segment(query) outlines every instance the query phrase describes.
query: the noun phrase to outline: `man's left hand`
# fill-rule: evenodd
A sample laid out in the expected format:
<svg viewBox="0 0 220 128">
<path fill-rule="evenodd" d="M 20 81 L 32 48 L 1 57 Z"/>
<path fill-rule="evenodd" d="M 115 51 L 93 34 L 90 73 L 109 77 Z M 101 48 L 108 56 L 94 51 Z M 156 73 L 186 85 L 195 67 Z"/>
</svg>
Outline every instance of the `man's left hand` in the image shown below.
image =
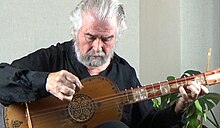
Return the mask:
<svg viewBox="0 0 220 128">
<path fill-rule="evenodd" d="M 176 103 L 175 110 L 175 111 L 177 114 L 182 113 L 190 106 L 194 103 L 194 101 L 198 99 L 199 95 L 202 93 L 209 93 L 208 88 L 207 88 L 203 85 L 201 85 L 201 84 L 194 81 L 188 83 L 190 84 L 185 88 L 181 86 L 179 89 L 180 94 L 181 96 Z"/>
</svg>

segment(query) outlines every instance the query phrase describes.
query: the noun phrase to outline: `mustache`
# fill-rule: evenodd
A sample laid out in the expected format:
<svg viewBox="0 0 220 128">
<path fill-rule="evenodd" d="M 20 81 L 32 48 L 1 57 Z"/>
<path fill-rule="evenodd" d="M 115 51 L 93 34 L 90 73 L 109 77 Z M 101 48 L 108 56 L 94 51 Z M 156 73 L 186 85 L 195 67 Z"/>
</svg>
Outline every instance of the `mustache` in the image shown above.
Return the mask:
<svg viewBox="0 0 220 128">
<path fill-rule="evenodd" d="M 106 55 L 103 51 L 99 52 L 96 52 L 92 50 L 91 50 L 87 53 L 87 57 L 95 57 L 93 56 L 105 57 Z"/>
</svg>

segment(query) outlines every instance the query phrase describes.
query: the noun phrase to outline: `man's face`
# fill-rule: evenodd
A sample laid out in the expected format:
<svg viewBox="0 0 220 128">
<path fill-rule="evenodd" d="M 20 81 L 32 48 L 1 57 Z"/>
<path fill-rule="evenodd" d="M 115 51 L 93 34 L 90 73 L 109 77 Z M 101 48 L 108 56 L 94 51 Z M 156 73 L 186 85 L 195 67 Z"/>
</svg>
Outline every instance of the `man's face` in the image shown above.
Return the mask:
<svg viewBox="0 0 220 128">
<path fill-rule="evenodd" d="M 116 18 L 112 18 L 110 22 L 105 22 L 97 20 L 92 14 L 88 13 L 84 15 L 83 16 L 82 26 L 80 29 L 77 37 L 75 46 L 78 58 L 84 65 L 93 67 L 97 67 L 101 66 L 111 59 L 113 55 L 113 50 L 115 45 L 116 39 L 117 26 L 117 22 Z"/>
</svg>

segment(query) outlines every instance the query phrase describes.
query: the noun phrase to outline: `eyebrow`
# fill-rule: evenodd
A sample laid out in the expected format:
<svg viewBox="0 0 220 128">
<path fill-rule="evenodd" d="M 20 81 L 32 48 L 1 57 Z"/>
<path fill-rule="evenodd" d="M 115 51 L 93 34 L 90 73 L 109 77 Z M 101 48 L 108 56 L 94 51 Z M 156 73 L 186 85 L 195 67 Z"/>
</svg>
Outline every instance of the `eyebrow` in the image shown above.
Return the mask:
<svg viewBox="0 0 220 128">
<path fill-rule="evenodd" d="M 114 36 L 115 35 L 111 35 L 106 37 L 105 36 L 101 36 L 102 37 L 100 38 L 113 38 Z M 85 35 L 93 36 L 98 37 L 100 37 L 100 36 L 97 35 L 93 35 L 89 33 L 85 33 Z"/>
</svg>

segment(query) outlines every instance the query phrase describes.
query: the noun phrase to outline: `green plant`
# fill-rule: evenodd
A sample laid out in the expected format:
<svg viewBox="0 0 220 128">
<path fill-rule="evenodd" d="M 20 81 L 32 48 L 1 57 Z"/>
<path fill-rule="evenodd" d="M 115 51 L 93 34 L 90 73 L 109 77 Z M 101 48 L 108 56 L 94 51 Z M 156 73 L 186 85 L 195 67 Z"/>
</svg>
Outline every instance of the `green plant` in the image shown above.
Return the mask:
<svg viewBox="0 0 220 128">
<path fill-rule="evenodd" d="M 203 118 L 205 121 L 209 121 L 215 128 L 220 128 L 219 122 L 217 121 L 215 116 L 212 110 L 212 108 L 216 106 L 220 101 L 220 94 L 216 93 L 209 93 L 201 96 L 194 102 L 194 104 L 189 107 L 189 108 L 186 112 L 187 123 L 186 124 L 183 128 L 199 128 L 201 127 L 206 128 L 208 127 L 203 124 Z M 153 99 L 154 105 L 156 107 L 159 109 L 162 109 L 175 103 L 179 96 L 178 92 L 173 94 L 171 94 L 163 96 L 162 97 Z M 184 72 L 184 74 L 180 77 L 185 77 L 193 75 L 200 74 L 200 72 L 198 71 L 192 70 L 188 70 Z M 175 77 L 173 76 L 168 76 L 167 78 L 168 82 L 170 80 L 175 80 Z M 207 112 L 211 112 L 210 113 L 212 117 L 208 117 L 207 114 Z"/>
</svg>

